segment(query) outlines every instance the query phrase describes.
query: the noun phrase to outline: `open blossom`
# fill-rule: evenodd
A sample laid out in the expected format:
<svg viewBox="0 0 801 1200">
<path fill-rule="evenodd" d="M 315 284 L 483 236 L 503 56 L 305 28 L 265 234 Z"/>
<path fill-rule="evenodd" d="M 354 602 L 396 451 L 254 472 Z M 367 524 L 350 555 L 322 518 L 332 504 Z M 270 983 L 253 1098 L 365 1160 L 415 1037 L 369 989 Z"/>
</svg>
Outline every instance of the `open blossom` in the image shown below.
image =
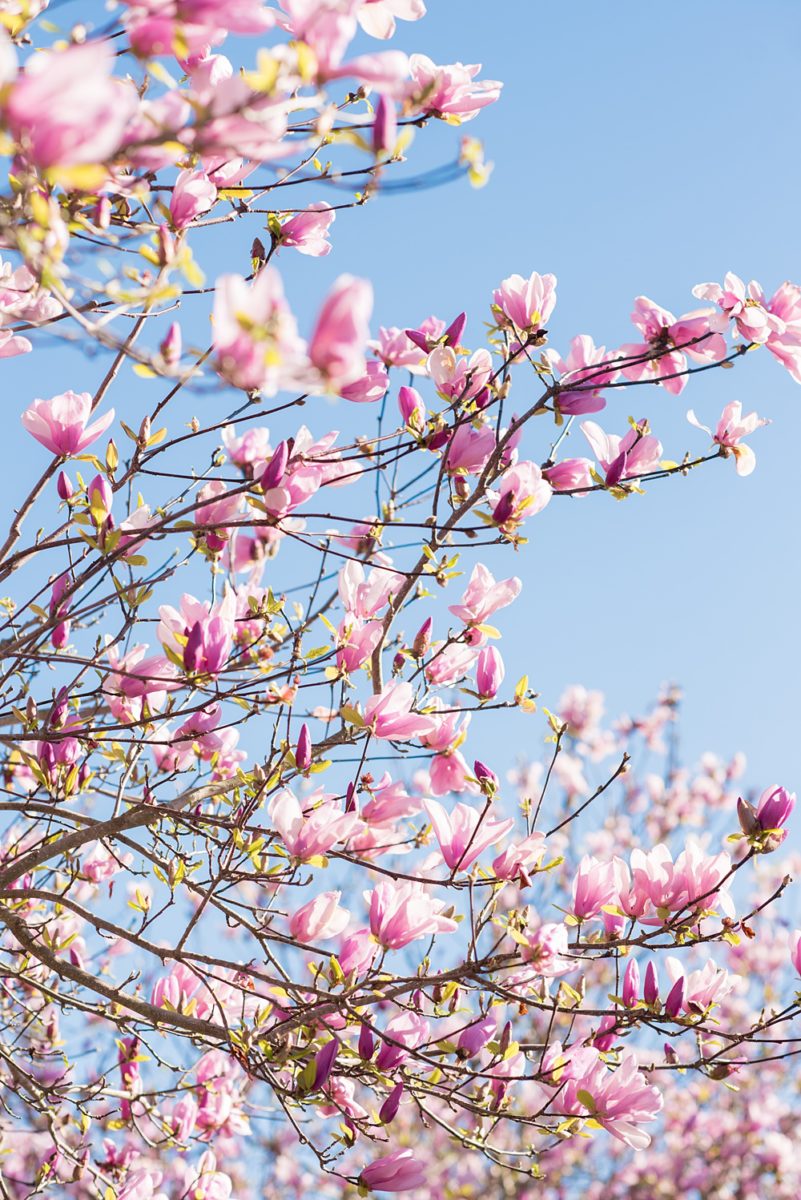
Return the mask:
<svg viewBox="0 0 801 1200">
<path fill-rule="evenodd" d="M 671 982 L 671 992 L 679 981 L 683 981 L 683 986 L 680 990 L 681 1006 L 685 1013 L 703 1013 L 714 1003 L 718 1003 L 734 990 L 737 980 L 724 969 L 718 967 L 712 960 L 708 960 L 703 969 L 686 973 L 678 957 L 668 955 L 664 960 Z"/>
<path fill-rule="evenodd" d="M 497 81 L 475 80 L 482 66 L 457 63 L 439 66 L 423 54 L 412 54 L 409 60 L 409 68 L 413 84 L 410 101 L 413 111 L 444 119 L 456 125 L 475 117 L 480 110 L 498 99 L 503 85 Z"/>
<path fill-rule="evenodd" d="M 578 335 L 572 339 L 567 359 L 562 359 L 555 350 L 545 350 L 544 354 L 558 378 L 558 390 L 553 403 L 560 414 L 568 416 L 597 412 L 605 407 L 606 401 L 600 393 L 602 388 L 615 380 L 620 370 L 607 355 L 605 346 L 595 347 L 593 339 L 587 335 Z"/>
<path fill-rule="evenodd" d="M 124 22 L 134 51 L 145 58 L 173 54 L 182 59 L 200 58 L 213 45 L 223 41 L 228 33 L 255 34 L 269 30 L 275 23 L 275 13 L 260 0 L 236 0 L 230 5 L 217 0 L 124 0 L 125 8 Z"/>
<path fill-rule="evenodd" d="M 318 791 L 307 798 L 303 806 L 293 792 L 285 787 L 272 798 L 268 807 L 268 815 L 290 855 L 303 863 L 324 854 L 338 842 L 344 841 L 353 830 L 359 820 L 358 814 L 344 812 L 339 802 L 334 797 Z"/>
<path fill-rule="evenodd" d="M 389 385 L 389 377 L 386 369 L 383 364 L 374 360 L 369 360 L 366 364 L 365 374 L 352 382 L 341 387 L 339 393 L 344 399 L 357 403 L 373 403 L 381 399 L 387 392 Z"/>
<path fill-rule="evenodd" d="M 234 386 L 248 390 L 257 389 L 272 397 L 279 389 L 291 387 L 302 378 L 307 369 L 305 343 L 298 333 L 297 324 L 286 301 L 280 277 L 273 267 L 264 267 L 250 285 L 242 276 L 231 274 L 221 276 L 216 282 L 213 315 L 214 345 L 218 371 Z"/>
<path fill-rule="evenodd" d="M 636 427 L 629 430 L 623 437 L 606 434 L 595 422 L 586 421 L 580 427 L 605 473 L 605 481 L 609 488 L 621 482 L 632 480 L 659 468 L 662 454 L 662 445 L 656 437 L 648 432 L 647 421 L 643 421 Z"/>
<path fill-rule="evenodd" d="M 382 879 L 371 892 L 365 893 L 365 898 L 368 904 L 370 931 L 379 944 L 388 949 L 398 949 L 421 937 L 442 932 L 454 932 L 458 925 L 450 915 L 446 915 L 447 907 L 444 901 L 436 900 L 422 884 L 415 881 L 398 881 Z"/>
<path fill-rule="evenodd" d="M 609 1069 L 596 1049 L 586 1046 L 567 1069 L 567 1081 L 556 1102 L 560 1109 L 577 1114 L 588 1113 L 613 1136 L 635 1149 L 643 1149 L 650 1144 L 651 1138 L 639 1125 L 656 1120 L 663 1104 L 662 1096 L 656 1087 L 648 1085 L 645 1077 L 639 1070 L 635 1053 L 630 1050 L 624 1051 L 617 1066 Z"/>
<path fill-rule="evenodd" d="M 211 480 L 198 491 L 197 498 L 199 502 L 194 513 L 195 524 L 203 531 L 203 536 L 208 549 L 216 553 L 225 547 L 228 536 L 226 525 L 230 522 L 235 522 L 241 510 L 243 498 L 241 493 L 229 493 L 224 483 L 220 480 Z"/>
<path fill-rule="evenodd" d="M 138 97 L 132 84 L 114 78 L 111 73 L 115 60 L 110 42 L 87 42 L 58 51 L 46 51 L 32 55 L 14 82 L 2 107 L 7 127 L 27 157 L 40 168 L 66 167 L 108 161 L 120 146 L 127 123 L 137 107 Z"/>
<path fill-rule="evenodd" d="M 425 0 L 364 0 L 357 12 L 359 23 L 363 30 L 371 36 L 382 39 L 389 39 L 395 32 L 397 19 L 409 21 L 417 21 L 426 14 Z"/>
<path fill-rule="evenodd" d="M 721 361 L 726 355 L 726 341 L 718 330 L 720 322 L 713 308 L 690 312 L 679 318 L 646 297 L 641 295 L 635 301 L 631 320 L 644 336 L 645 342 L 620 346 L 619 355 L 624 359 L 634 360 L 621 365 L 622 375 L 631 380 L 654 379 L 671 394 L 678 395 L 687 384 L 687 357 L 704 364 Z"/>
<path fill-rule="evenodd" d="M 737 475 L 746 476 L 752 473 L 756 464 L 756 458 L 751 448 L 741 443 L 742 439 L 748 436 L 758 428 L 770 423 L 769 419 L 759 417 L 755 412 L 743 415 L 741 402 L 733 401 L 725 406 L 714 432 L 706 426 L 700 423 L 692 409 L 688 411 L 687 418 L 690 423 L 711 435 L 713 442 L 721 447 L 725 455 L 734 455 Z"/>
<path fill-rule="evenodd" d="M 543 477 L 552 488 L 554 492 L 571 492 L 576 491 L 578 498 L 583 498 L 594 484 L 592 476 L 593 462 L 589 459 L 581 457 L 577 458 L 566 459 L 551 466 L 543 467 L 542 471 Z"/>
<path fill-rule="evenodd" d="M 476 563 L 472 570 L 468 585 L 459 604 L 449 606 L 449 611 L 467 626 L 481 626 L 496 612 L 512 603 L 520 593 L 522 586 L 521 580 L 515 576 L 498 582 L 488 568 L 481 563 Z"/>
<path fill-rule="evenodd" d="M 328 240 L 328 232 L 336 216 L 335 212 L 327 202 L 317 202 L 311 204 L 304 210 L 291 216 L 280 223 L 280 227 L 274 233 L 277 245 L 291 247 L 308 256 L 319 257 L 327 255 L 331 249 L 331 244 Z"/>
<path fill-rule="evenodd" d="M 450 815 L 437 800 L 424 800 L 423 806 L 431 822 L 445 862 L 452 870 L 467 870 L 488 846 L 495 844 L 510 831 L 514 824 L 513 819 L 499 820 L 486 815 L 482 821 L 480 810 L 458 802 Z"/>
<path fill-rule="evenodd" d="M 168 657 L 190 674 L 218 674 L 228 660 L 233 644 L 236 614 L 236 594 L 228 587 L 222 601 L 212 607 L 208 602 L 201 602 L 189 594 L 182 595 L 179 610 L 168 604 L 159 608 L 160 622 L 158 628 L 158 635 Z"/>
<path fill-rule="evenodd" d="M 338 936 L 344 931 L 350 921 L 350 914 L 348 910 L 340 906 L 341 891 L 331 891 L 322 893 L 301 907 L 290 917 L 289 928 L 292 936 L 303 943 L 312 944 Z"/>
<path fill-rule="evenodd" d="M 573 898 L 572 911 L 575 916 L 581 919 L 587 919 L 598 915 L 603 907 L 612 902 L 616 894 L 616 877 L 613 863 L 602 863 L 588 855 L 584 855 L 579 864 L 573 883 Z"/>
<path fill-rule="evenodd" d="M 427 362 L 428 371 L 442 397 L 465 404 L 476 397 L 486 386 L 492 375 L 492 360 L 489 351 L 483 348 L 476 351 L 468 358 L 457 354 L 451 346 L 442 344 L 435 347 L 429 355 Z"/>
<path fill-rule="evenodd" d="M 545 851 L 545 837 L 543 833 L 536 831 L 519 842 L 513 843 L 494 859 L 492 863 L 492 870 L 498 879 L 511 880 L 529 872 L 539 866 Z"/>
<path fill-rule="evenodd" d="M 493 312 L 500 326 L 510 328 L 517 334 L 535 335 L 544 329 L 556 305 L 556 276 L 549 274 L 541 275 L 536 272 L 526 279 L 517 273 L 509 277 L 493 292 Z"/>
<path fill-rule="evenodd" d="M 365 726 L 371 730 L 374 736 L 401 741 L 408 741 L 430 732 L 435 726 L 435 721 L 429 716 L 422 715 L 412 710 L 415 697 L 413 686 L 406 682 L 394 682 L 385 686 L 382 692 L 370 699 L 365 707 L 364 720 Z"/>
<path fill-rule="evenodd" d="M 748 285 L 732 271 L 725 275 L 723 284 L 707 283 L 696 285 L 693 289 L 693 295 L 700 299 L 710 301 L 718 306 L 727 319 L 733 320 L 741 336 L 749 342 L 765 343 L 772 334 L 783 332 L 783 322 L 769 311 L 763 303 L 764 298 L 761 287 L 753 279 Z"/>
<path fill-rule="evenodd" d="M 542 511 L 551 499 L 552 489 L 543 477 L 541 469 L 533 462 L 523 461 L 505 471 L 496 484 L 497 498 L 492 512 L 493 522 L 506 533 L 512 533 L 523 520 Z"/>
<path fill-rule="evenodd" d="M 113 409 L 87 426 L 92 410 L 92 398 L 89 392 L 78 393 L 67 391 L 48 400 L 35 399 L 23 414 L 21 419 L 26 430 L 38 441 L 54 454 L 65 457 L 80 453 L 101 436 L 113 421 L 115 413 Z"/>
</svg>

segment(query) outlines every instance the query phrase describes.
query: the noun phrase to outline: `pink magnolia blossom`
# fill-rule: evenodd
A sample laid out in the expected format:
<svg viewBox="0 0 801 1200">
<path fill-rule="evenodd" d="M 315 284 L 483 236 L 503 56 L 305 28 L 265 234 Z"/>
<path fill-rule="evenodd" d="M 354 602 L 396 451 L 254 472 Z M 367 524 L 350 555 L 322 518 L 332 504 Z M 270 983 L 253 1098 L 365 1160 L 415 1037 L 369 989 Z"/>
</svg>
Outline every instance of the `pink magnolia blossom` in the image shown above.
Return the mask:
<svg viewBox="0 0 801 1200">
<path fill-rule="evenodd" d="M 501 327 L 511 327 L 516 334 L 535 335 L 544 329 L 556 305 L 556 277 L 552 274 L 540 275 L 535 272 L 527 279 L 518 274 L 514 274 L 503 281 L 493 294 L 493 312 Z"/>
<path fill-rule="evenodd" d="M 589 335 L 578 335 L 572 339 L 567 359 L 563 359 L 553 350 L 545 350 L 544 353 L 558 379 L 558 390 L 553 403 L 560 414 L 568 416 L 597 412 L 605 407 L 606 402 L 600 393 L 602 388 L 615 380 L 620 372 L 607 355 L 605 347 L 595 347 L 593 340 Z"/>
<path fill-rule="evenodd" d="M 449 606 L 449 611 L 467 626 L 474 627 L 485 624 L 494 613 L 512 603 L 520 593 L 522 588 L 521 580 L 515 576 L 498 582 L 488 568 L 481 563 L 475 563 L 466 589 L 459 604 Z"/>
<path fill-rule="evenodd" d="M 228 539 L 226 525 L 230 522 L 235 522 L 242 509 L 243 497 L 241 493 L 230 493 L 221 480 L 211 480 L 198 491 L 197 498 L 199 502 L 194 513 L 195 524 L 202 529 L 205 542 L 209 550 L 216 553 L 223 549 Z"/>
<path fill-rule="evenodd" d="M 426 1184 L 427 1172 L 423 1163 L 415 1159 L 414 1151 L 410 1149 L 401 1149 L 376 1159 L 363 1169 L 359 1177 L 359 1183 L 369 1190 L 392 1192 L 411 1191 L 422 1187 Z"/>
<path fill-rule="evenodd" d="M 111 670 L 106 676 L 103 685 L 103 695 L 112 713 L 118 720 L 126 722 L 140 720 L 144 712 L 152 713 L 160 711 L 167 702 L 167 693 L 180 687 L 180 680 L 175 664 L 162 655 L 146 657 L 147 645 L 138 645 L 121 657 L 114 646 L 109 649 L 108 654 Z"/>
<path fill-rule="evenodd" d="M 228 587 L 222 601 L 212 607 L 208 602 L 201 602 L 189 594 L 182 595 L 179 610 L 168 604 L 159 608 L 158 636 L 170 660 L 190 674 L 215 675 L 223 668 L 232 650 L 236 616 L 236 594 Z"/>
<path fill-rule="evenodd" d="M 234 386 L 248 390 L 258 389 L 270 397 L 283 387 L 291 387 L 304 377 L 307 369 L 305 344 L 298 334 L 296 322 L 285 299 L 281 280 L 274 268 L 265 267 L 250 285 L 242 276 L 232 274 L 221 276 L 216 283 L 213 315 L 214 345 L 218 372 Z"/>
<path fill-rule="evenodd" d="M 391 1018 L 384 1031 L 379 1051 L 374 1063 L 380 1071 L 391 1072 L 408 1057 L 408 1052 L 424 1044 L 430 1036 L 430 1024 L 421 1014 L 411 1011 L 401 1013 Z"/>
<path fill-rule="evenodd" d="M 181 171 L 173 187 L 170 203 L 170 214 L 173 226 L 178 230 L 184 229 L 198 216 L 210 210 L 217 199 L 217 189 L 203 170 L 186 170 Z"/>
<path fill-rule="evenodd" d="M 767 348 L 788 371 L 796 382 L 801 382 L 801 287 L 786 280 L 766 303 L 767 310 L 781 322 L 781 331 L 772 332 L 765 343 Z"/>
<path fill-rule="evenodd" d="M 616 1138 L 635 1149 L 643 1149 L 650 1144 L 651 1138 L 640 1126 L 656 1119 L 663 1105 L 662 1097 L 657 1088 L 647 1084 L 645 1076 L 639 1071 L 635 1053 L 630 1050 L 624 1051 L 617 1066 L 611 1070 L 606 1066 L 597 1050 L 588 1046 L 581 1051 L 581 1057 L 569 1067 L 567 1081 L 556 1102 L 561 1110 L 578 1114 L 587 1113 Z"/>
<path fill-rule="evenodd" d="M 494 859 L 492 865 L 493 872 L 498 879 L 509 880 L 520 877 L 523 873 L 527 874 L 532 870 L 539 866 L 545 852 L 545 837 L 543 833 L 535 831 L 519 842 L 513 843 Z"/>
<path fill-rule="evenodd" d="M 492 360 L 489 351 L 483 348 L 476 351 L 469 359 L 458 355 L 450 345 L 438 345 L 430 354 L 427 361 L 428 371 L 442 397 L 465 404 L 484 389 L 492 375 Z"/>
<path fill-rule="evenodd" d="M 264 0 L 236 0 L 230 5 L 217 0 L 124 0 L 126 11 L 124 21 L 134 51 L 145 58 L 173 54 L 183 59 L 188 55 L 190 60 L 201 57 L 209 47 L 224 40 L 228 33 L 255 34 L 269 30 L 275 23 L 275 13 L 264 5 Z"/>
<path fill-rule="evenodd" d="M 346 400 L 356 403 L 373 403 L 381 399 L 387 392 L 389 385 L 389 376 L 383 364 L 374 360 L 369 360 L 366 364 L 366 370 L 364 375 L 341 388 L 339 394 Z"/>
<path fill-rule="evenodd" d="M 448 443 L 444 456 L 445 469 L 450 474 L 477 474 L 482 471 L 497 446 L 494 430 L 488 425 L 475 426 L 469 422 L 459 424 Z"/>
<path fill-rule="evenodd" d="M 761 344 L 767 342 L 771 334 L 783 332 L 783 322 L 767 309 L 763 302 L 764 298 L 761 287 L 753 280 L 747 285 L 735 274 L 730 272 L 725 275 L 723 284 L 709 283 L 695 285 L 692 295 L 717 305 L 728 320 L 733 320 L 741 336 L 749 342 Z"/>
<path fill-rule="evenodd" d="M 792 935 L 791 942 L 791 964 L 798 975 L 801 976 L 801 930 L 795 930 Z"/>
<path fill-rule="evenodd" d="M 435 686 L 446 687 L 453 686 L 471 672 L 478 656 L 478 650 L 471 646 L 455 642 L 440 649 L 430 658 L 425 670 L 426 679 Z"/>
<path fill-rule="evenodd" d="M 365 725 L 375 737 L 403 741 L 408 741 L 430 732 L 436 726 L 432 717 L 425 716 L 413 711 L 415 695 L 412 685 L 406 682 L 395 681 L 386 685 L 381 693 L 372 697 L 365 706 L 364 721 Z"/>
<path fill-rule="evenodd" d="M 359 617 L 348 617 L 340 623 L 337 632 L 337 650 L 336 659 L 338 668 L 347 673 L 355 671 L 369 659 L 380 642 L 383 632 L 381 623 L 374 621 L 365 623 Z"/>
<path fill-rule="evenodd" d="M 573 902 L 571 912 L 582 921 L 598 915 L 604 906 L 611 903 L 616 895 L 616 881 L 613 863 L 601 863 L 592 856 L 583 855 L 573 880 Z"/>
<path fill-rule="evenodd" d="M 291 915 L 289 922 L 289 929 L 292 936 L 303 943 L 312 944 L 335 937 L 341 934 L 348 925 L 350 918 L 350 912 L 338 904 L 342 893 L 338 891 L 322 892 Z"/>
<path fill-rule="evenodd" d="M 482 821 L 480 810 L 458 802 L 450 815 L 437 800 L 424 800 L 423 806 L 431 822 L 444 860 L 451 870 L 468 870 L 486 848 L 496 843 L 510 831 L 514 824 L 513 819 L 500 820 L 487 816 Z"/>
<path fill-rule="evenodd" d="M 41 168 L 65 167 L 108 161 L 120 146 L 125 128 L 139 101 L 132 84 L 114 78 L 111 73 L 115 60 L 110 42 L 89 42 L 82 45 L 73 45 L 59 51 L 46 51 L 32 56 L 14 82 L 3 105 L 5 121 L 12 136 L 19 142 L 26 157 Z"/>
<path fill-rule="evenodd" d="M 408 21 L 417 21 L 426 14 L 425 0 L 364 0 L 357 12 L 358 21 L 364 31 L 375 38 L 386 39 L 391 38 L 395 32 L 397 19 Z"/>
<path fill-rule="evenodd" d="M 543 477 L 541 469 L 534 463 L 529 461 L 522 461 L 505 471 L 496 484 L 497 498 L 492 514 L 493 522 L 506 533 L 513 534 L 523 520 L 540 512 L 546 507 L 552 496 L 552 489 Z"/>
<path fill-rule="evenodd" d="M 672 314 L 644 296 L 635 299 L 632 321 L 646 339 L 643 343 L 627 344 L 620 347 L 619 353 L 622 358 L 635 360 L 621 365 L 623 376 L 632 380 L 652 379 L 672 394 L 678 395 L 686 385 L 687 356 L 696 361 L 706 364 L 722 360 L 726 353 L 726 341 L 718 330 L 719 322 L 713 309 L 696 310 L 677 319 Z"/>
<path fill-rule="evenodd" d="M 110 425 L 115 415 L 113 409 L 97 420 L 86 426 L 92 411 L 92 398 L 89 392 L 79 393 L 68 391 L 47 400 L 35 399 L 21 417 L 26 430 L 52 453 L 64 457 L 68 457 L 80 453 L 101 436 Z"/>
<path fill-rule="evenodd" d="M 422 374 L 425 369 L 427 354 L 411 341 L 405 330 L 395 327 L 383 327 L 379 327 L 378 338 L 368 343 L 371 350 L 387 367 L 402 367 L 416 374 Z"/>
<path fill-rule="evenodd" d="M 398 881 L 382 879 L 371 892 L 365 893 L 365 898 L 368 904 L 370 931 L 378 943 L 388 949 L 398 949 L 423 936 L 455 931 L 457 927 L 445 902 L 435 899 L 420 882 L 412 881 Z"/>
<path fill-rule="evenodd" d="M 713 442 L 721 447 L 725 455 L 734 455 L 737 475 L 746 476 L 752 473 L 756 464 L 756 458 L 750 447 L 743 445 L 742 440 L 760 427 L 771 423 L 768 419 L 759 417 L 755 412 L 743 415 L 741 402 L 733 401 L 725 406 L 714 432 L 700 422 L 692 409 L 687 412 L 687 419 L 693 425 L 711 435 Z"/>
<path fill-rule="evenodd" d="M 681 1007 L 685 1013 L 704 1014 L 712 1004 L 717 1004 L 734 990 L 737 980 L 724 969 L 717 966 L 712 960 L 708 960 L 703 968 L 688 973 L 684 970 L 680 960 L 673 956 L 668 955 L 664 960 L 671 982 L 671 992 L 680 980 L 684 983 L 680 991 L 681 999 Z"/>
<path fill-rule="evenodd" d="M 479 696 L 486 701 L 496 696 L 504 677 L 505 669 L 502 657 L 496 648 L 489 646 L 481 650 L 478 657 L 476 669 L 476 686 Z"/>
<path fill-rule="evenodd" d="M 346 840 L 358 822 L 358 814 L 343 812 L 341 805 L 330 795 L 318 791 L 309 796 L 303 806 L 291 790 L 284 788 L 271 799 L 268 808 L 268 815 L 290 855 L 301 862 L 305 862 L 327 853 L 336 843 Z"/>
<path fill-rule="evenodd" d="M 542 471 L 543 478 L 548 482 L 554 492 L 577 492 L 577 498 L 583 498 L 594 484 L 591 472 L 593 467 L 592 461 L 586 458 L 576 458 L 566 459 L 551 466 L 544 467 Z"/>
<path fill-rule="evenodd" d="M 480 81 L 475 79 L 481 69 L 480 65 L 465 65 L 461 63 L 439 66 L 423 54 L 413 54 L 408 61 L 413 85 L 410 101 L 413 111 L 437 117 L 457 125 L 472 119 L 485 107 L 499 98 L 503 85 L 496 81 L 484 80 Z"/>
<path fill-rule="evenodd" d="M 326 386 L 335 392 L 361 378 L 366 372 L 365 349 L 369 335 L 369 320 L 373 303 L 372 287 L 366 280 L 356 279 L 349 275 L 342 275 L 336 280 L 323 305 L 309 344 L 309 359 L 321 374 Z"/>
<path fill-rule="evenodd" d="M 643 421 L 635 428 L 631 428 L 623 437 L 607 434 L 594 422 L 587 421 L 580 424 L 582 430 L 605 473 L 606 484 L 610 487 L 625 481 L 630 481 L 659 468 L 662 454 L 662 445 L 656 437 L 647 432 L 647 421 Z"/>
<path fill-rule="evenodd" d="M 517 937 L 521 947 L 521 955 L 525 962 L 534 968 L 537 976 L 551 979 L 572 969 L 573 965 L 568 957 L 569 947 L 568 929 L 564 923 L 555 923 L 545 922 L 526 927 L 522 934 Z"/>
<path fill-rule="evenodd" d="M 389 559 L 375 566 L 367 576 L 363 564 L 350 560 L 342 568 L 339 574 L 338 589 L 340 598 L 347 613 L 358 618 L 369 619 L 379 614 L 403 583 L 403 576 L 389 568 Z"/>
<path fill-rule="evenodd" d="M 277 245 L 295 248 L 302 254 L 315 257 L 327 256 L 331 249 L 331 244 L 328 240 L 328 232 L 337 214 L 329 204 L 321 201 L 311 204 L 304 210 L 281 222 L 280 228 L 275 235 Z"/>
</svg>

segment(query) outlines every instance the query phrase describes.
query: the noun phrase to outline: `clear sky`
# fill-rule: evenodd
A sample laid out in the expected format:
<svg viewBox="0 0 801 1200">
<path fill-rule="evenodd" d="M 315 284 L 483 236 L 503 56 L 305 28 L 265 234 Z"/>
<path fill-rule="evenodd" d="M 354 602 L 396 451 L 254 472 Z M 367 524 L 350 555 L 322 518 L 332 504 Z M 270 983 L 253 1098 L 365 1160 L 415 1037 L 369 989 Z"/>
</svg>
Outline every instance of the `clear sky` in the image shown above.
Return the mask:
<svg viewBox="0 0 801 1200">
<path fill-rule="evenodd" d="M 419 24 L 402 26 L 396 46 L 426 52 L 437 61 L 483 62 L 482 77 L 504 80 L 502 100 L 463 130 L 481 137 L 496 168 L 489 186 L 477 192 L 462 182 L 435 191 L 386 197 L 336 220 L 330 259 L 311 263 L 287 253 L 280 265 L 297 308 L 309 318 L 330 279 L 344 271 L 370 276 L 376 287 L 376 324 L 412 325 L 431 312 L 448 318 L 464 307 L 470 316 L 467 344 L 479 346 L 492 288 L 511 272 L 553 271 L 559 278 L 559 304 L 550 325 L 552 345 L 561 350 L 580 331 L 611 347 L 634 339 L 629 317 L 634 297 L 642 292 L 677 313 L 695 306 L 690 287 L 733 270 L 772 289 L 787 277 L 801 282 L 799 54 L 801 7 L 797 0 L 704 0 L 533 3 L 529 0 L 431 0 L 429 16 Z M 799 492 L 796 466 L 801 436 L 801 390 L 765 351 L 729 370 L 711 373 L 676 399 L 657 389 L 617 392 L 598 421 L 609 431 L 625 432 L 627 415 L 649 415 L 670 459 L 707 447 L 706 437 L 685 423 L 688 406 L 712 425 L 726 401 L 739 399 L 775 422 L 751 439 L 759 462 L 754 476 L 739 480 L 730 461 L 649 487 L 648 494 L 618 504 L 605 494 L 555 505 L 528 525 L 529 544 L 513 563 L 505 552 L 497 572 L 520 574 L 526 591 L 504 621 L 505 649 L 522 639 L 533 686 L 553 705 L 566 684 L 580 681 L 607 692 L 611 711 L 641 712 L 663 682 L 676 681 L 686 691 L 682 737 L 684 753 L 747 751 L 749 782 L 799 784 Z M 18 428 L 18 414 L 30 398 L 30 361 L 5 363 L 13 461 L 3 491 L 42 459 Z M 37 394 L 91 386 L 101 367 L 67 383 L 64 351 L 43 355 Z M 419 140 L 424 163 L 451 152 L 450 130 Z M 254 228 L 237 233 L 244 267 Z M 587 453 L 579 433 L 571 439 L 572 453 Z M 516 406 L 525 401 L 525 382 L 516 392 Z M 221 253 L 211 269 L 229 268 Z"/>
</svg>

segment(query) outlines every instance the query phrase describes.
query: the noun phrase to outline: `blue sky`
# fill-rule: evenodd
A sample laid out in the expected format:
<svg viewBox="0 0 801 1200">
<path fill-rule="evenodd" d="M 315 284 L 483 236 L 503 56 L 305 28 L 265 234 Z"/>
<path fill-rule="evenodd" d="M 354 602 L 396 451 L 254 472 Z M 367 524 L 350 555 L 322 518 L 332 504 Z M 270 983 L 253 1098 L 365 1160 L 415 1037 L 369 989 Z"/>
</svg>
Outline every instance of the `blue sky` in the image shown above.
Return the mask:
<svg viewBox="0 0 801 1200">
<path fill-rule="evenodd" d="M 481 137 L 496 168 L 489 186 L 476 192 L 462 182 L 434 191 L 386 197 L 336 220 L 331 258 L 315 263 L 287 253 L 280 266 L 294 304 L 307 323 L 330 279 L 344 271 L 372 278 L 376 292 L 375 324 L 413 324 L 432 311 L 448 319 L 463 307 L 470 316 L 466 344 L 479 346 L 492 289 L 511 272 L 552 271 L 559 279 L 559 304 L 550 325 L 552 345 L 565 350 L 572 335 L 585 331 L 610 347 L 632 339 L 629 317 L 634 297 L 642 292 L 677 313 L 695 306 L 690 287 L 733 270 L 772 289 L 787 277 L 801 282 L 798 70 L 801 9 L 795 0 L 773 0 L 755 21 L 753 3 L 678 0 L 669 6 L 619 0 L 612 6 L 585 0 L 548 5 L 512 0 L 497 4 L 434 0 L 423 23 L 402 26 L 395 45 L 425 52 L 437 61 L 483 62 L 483 77 L 504 80 L 503 98 L 463 131 Z M 534 687 L 553 705 L 566 684 L 579 681 L 607 692 L 610 711 L 640 712 L 668 679 L 684 688 L 683 751 L 747 751 L 750 783 L 798 783 L 799 588 L 797 450 L 801 436 L 801 388 L 763 351 L 729 371 L 709 374 L 676 399 L 657 389 L 618 392 L 599 419 L 604 428 L 623 433 L 628 415 L 649 415 L 670 459 L 707 444 L 685 421 L 688 406 L 712 425 L 726 401 L 739 399 L 775 422 L 752 437 L 759 464 L 750 479 L 738 479 L 732 462 L 720 462 L 686 480 L 668 480 L 621 504 L 604 495 L 555 504 L 528 526 L 529 543 L 518 556 L 496 554 L 497 573 L 521 575 L 525 593 L 503 621 L 506 651 L 519 646 Z M 24 471 L 41 466 L 41 454 L 16 427 L 16 415 L 30 399 L 31 362 L 5 363 L 13 412 L 15 461 Z M 73 357 L 53 349 L 41 357 L 36 394 L 93 386 L 99 363 L 67 385 L 64 372 Z M 433 128 L 410 152 L 429 164 L 449 156 L 455 141 L 452 131 Z M 253 226 L 232 234 L 244 271 Z M 531 458 L 544 458 L 550 427 L 524 445 Z M 206 257 L 211 271 L 231 268 L 219 248 Z M 521 378 L 514 402 L 522 407 L 528 382 Z M 586 453 L 582 437 L 575 434 L 573 453 Z"/>
</svg>

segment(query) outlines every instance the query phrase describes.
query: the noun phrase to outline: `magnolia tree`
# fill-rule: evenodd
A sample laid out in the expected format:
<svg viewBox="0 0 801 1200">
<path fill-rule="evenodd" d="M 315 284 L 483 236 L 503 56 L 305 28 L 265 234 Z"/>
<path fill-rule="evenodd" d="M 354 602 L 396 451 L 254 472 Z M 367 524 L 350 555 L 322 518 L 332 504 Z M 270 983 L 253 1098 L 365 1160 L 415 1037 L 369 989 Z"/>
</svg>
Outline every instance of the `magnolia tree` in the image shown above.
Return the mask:
<svg viewBox="0 0 801 1200">
<path fill-rule="evenodd" d="M 703 386 L 695 377 L 759 351 L 801 381 L 801 288 L 785 281 L 771 295 L 733 275 L 691 289 L 699 305 L 679 317 L 640 295 L 612 350 L 580 332 L 558 351 L 547 344 L 557 279 L 537 272 L 501 280 L 481 313 L 427 316 L 424 295 L 416 327 L 371 328 L 371 283 L 345 274 L 311 300 L 316 316 L 303 333 L 294 315 L 293 258 L 326 256 L 337 210 L 362 208 L 377 191 L 487 174 L 478 142 L 457 136 L 452 161 L 421 174 L 406 165 L 413 136 L 472 120 L 502 92 L 478 68 L 385 49 L 397 21 L 423 17 L 423 0 L 124 0 L 94 28 L 42 19 L 43 0 L 3 0 L 0 110 L 7 175 L 2 206 L 1 355 L 28 356 L 13 398 L 38 466 L 20 499 L 6 498 L 2 537 L 0 1137 L 1 1195 L 214 1200 L 406 1192 L 418 1197 L 796 1197 L 801 1189 L 793 1079 L 801 945 L 778 902 L 793 868 L 780 850 L 795 797 L 780 785 L 740 798 L 741 757 L 682 769 L 675 754 L 679 693 L 668 689 L 643 717 L 605 721 L 603 696 L 572 685 L 539 710 L 525 670 L 529 646 L 503 646 L 504 611 L 522 592 L 514 571 L 533 529 L 569 504 L 642 503 L 645 484 L 699 469 L 753 471 L 750 437 L 764 421 L 735 402 L 666 452 L 642 410 Z M 57 339 L 83 352 L 55 386 L 43 347 Z M 470 753 L 470 734 L 486 719 L 496 732 L 491 762 Z M 201 266 L 224 241 L 230 272 L 207 281 Z M 534 755 L 515 763 L 502 738 L 507 727 Z M 246 67 L 218 50 L 229 33 Z"/>
</svg>

